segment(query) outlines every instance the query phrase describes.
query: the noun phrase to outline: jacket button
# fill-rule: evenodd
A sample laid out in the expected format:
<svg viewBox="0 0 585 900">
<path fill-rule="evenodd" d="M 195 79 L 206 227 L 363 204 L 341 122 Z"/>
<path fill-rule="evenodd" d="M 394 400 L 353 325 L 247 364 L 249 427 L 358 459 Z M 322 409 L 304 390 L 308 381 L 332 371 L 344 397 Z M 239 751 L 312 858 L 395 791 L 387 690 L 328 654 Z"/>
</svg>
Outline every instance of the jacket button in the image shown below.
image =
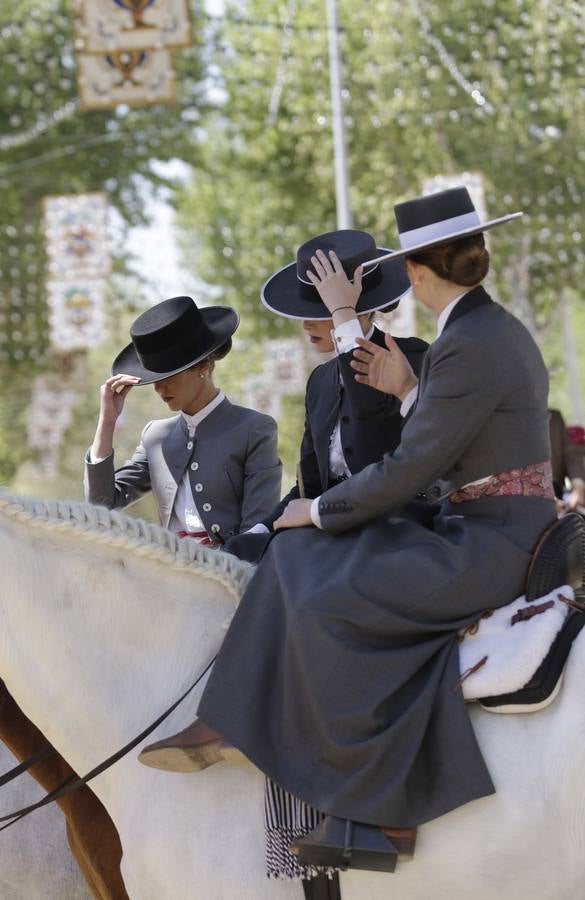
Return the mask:
<svg viewBox="0 0 585 900">
<path fill-rule="evenodd" d="M 203 511 L 207 512 L 211 511 L 212 507 L 211 503 L 205 502 L 202 507 Z"/>
<path fill-rule="evenodd" d="M 219 533 L 220 529 L 220 525 L 216 523 L 215 523 L 211 525 L 211 532 L 214 533 Z"/>
<path fill-rule="evenodd" d="M 343 424 L 348 424 L 350 421 L 350 417 L 346 415 L 341 416 L 341 420 Z"/>
<path fill-rule="evenodd" d="M 194 488 L 197 493 L 199 493 L 203 491 L 203 484 L 201 483 L 196 483 Z"/>
<path fill-rule="evenodd" d="M 351 456 L 353 453 L 353 448 L 351 447 L 346 447 L 348 448 L 343 448 L 343 452 L 345 456 Z"/>
<path fill-rule="evenodd" d="M 199 467 L 199 463 L 197 462 L 193 462 L 190 467 L 192 469 L 190 470 L 196 471 Z"/>
<path fill-rule="evenodd" d="M 188 441 L 186 448 L 189 450 L 193 449 L 193 443 L 192 441 Z"/>
</svg>

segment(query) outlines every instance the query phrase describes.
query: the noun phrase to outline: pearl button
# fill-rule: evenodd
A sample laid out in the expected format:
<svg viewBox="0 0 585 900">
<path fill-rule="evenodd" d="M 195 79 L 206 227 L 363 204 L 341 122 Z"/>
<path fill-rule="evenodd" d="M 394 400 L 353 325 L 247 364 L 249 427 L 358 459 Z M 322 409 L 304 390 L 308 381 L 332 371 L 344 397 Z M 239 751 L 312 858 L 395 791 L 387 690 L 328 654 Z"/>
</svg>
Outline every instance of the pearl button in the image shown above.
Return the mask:
<svg viewBox="0 0 585 900">
<path fill-rule="evenodd" d="M 190 467 L 192 469 L 190 470 L 196 471 L 199 467 L 199 463 L 197 462 L 193 462 Z"/>
<path fill-rule="evenodd" d="M 212 507 L 213 506 L 209 503 L 207 502 L 203 504 L 203 511 L 207 512 L 211 511 Z"/>
<path fill-rule="evenodd" d="M 199 493 L 203 491 L 203 487 L 202 483 L 197 483 L 195 486 L 195 491 Z"/>
<path fill-rule="evenodd" d="M 220 530 L 220 528 L 219 524 L 215 523 L 211 525 L 211 531 L 214 533 L 218 533 Z"/>
<path fill-rule="evenodd" d="M 191 441 L 189 441 L 186 446 L 188 450 L 191 450 L 193 447 L 193 442 Z"/>
</svg>

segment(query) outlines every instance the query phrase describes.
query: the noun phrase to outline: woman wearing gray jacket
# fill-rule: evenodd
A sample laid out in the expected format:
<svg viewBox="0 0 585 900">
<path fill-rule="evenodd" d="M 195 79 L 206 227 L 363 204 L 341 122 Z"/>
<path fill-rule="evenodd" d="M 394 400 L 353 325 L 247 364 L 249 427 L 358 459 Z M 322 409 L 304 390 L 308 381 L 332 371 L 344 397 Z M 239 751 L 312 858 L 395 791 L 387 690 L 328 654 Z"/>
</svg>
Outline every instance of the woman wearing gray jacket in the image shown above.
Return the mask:
<svg viewBox="0 0 585 900">
<path fill-rule="evenodd" d="M 268 514 L 280 498 L 281 466 L 278 456 L 276 423 L 272 418 L 254 410 L 232 404 L 213 382 L 214 364 L 231 350 L 231 339 L 240 321 L 233 308 L 218 306 L 199 309 L 190 297 L 175 297 L 158 304 L 140 315 L 130 328 L 132 342 L 117 356 L 112 368 L 113 374 L 101 387 L 100 414 L 96 433 L 85 462 L 85 493 L 87 501 L 116 509 L 132 503 L 149 491 L 153 493 L 162 526 L 205 543 L 221 543 L 230 536 L 248 528 Z M 116 470 L 114 466 L 113 431 L 129 391 L 136 386 L 150 384 L 175 416 L 147 423 L 132 458 Z"/>
</svg>

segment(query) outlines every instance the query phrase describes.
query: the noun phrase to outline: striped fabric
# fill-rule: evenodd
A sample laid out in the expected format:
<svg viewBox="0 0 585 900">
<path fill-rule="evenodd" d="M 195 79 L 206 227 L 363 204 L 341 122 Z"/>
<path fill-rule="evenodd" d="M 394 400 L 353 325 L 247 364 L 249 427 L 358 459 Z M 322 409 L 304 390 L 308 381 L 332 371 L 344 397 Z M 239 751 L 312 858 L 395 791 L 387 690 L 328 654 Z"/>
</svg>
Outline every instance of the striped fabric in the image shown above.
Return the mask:
<svg viewBox="0 0 585 900">
<path fill-rule="evenodd" d="M 268 878 L 300 879 L 312 879 L 324 872 L 332 875 L 335 870 L 327 870 L 317 867 L 300 866 L 294 854 L 289 852 L 288 847 L 297 838 L 303 836 L 314 829 L 323 820 L 324 815 L 281 788 L 269 779 L 266 778 L 265 797 L 266 865 Z"/>
</svg>

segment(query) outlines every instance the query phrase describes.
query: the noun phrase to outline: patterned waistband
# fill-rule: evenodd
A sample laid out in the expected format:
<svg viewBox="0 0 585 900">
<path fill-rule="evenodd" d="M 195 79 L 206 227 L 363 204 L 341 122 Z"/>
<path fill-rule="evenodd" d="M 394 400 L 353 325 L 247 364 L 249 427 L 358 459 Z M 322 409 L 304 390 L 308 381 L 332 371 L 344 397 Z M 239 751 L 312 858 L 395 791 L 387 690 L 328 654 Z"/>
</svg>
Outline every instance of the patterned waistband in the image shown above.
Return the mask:
<svg viewBox="0 0 585 900">
<path fill-rule="evenodd" d="M 199 531 L 185 531 L 181 530 L 176 533 L 178 537 L 182 538 L 186 537 L 190 537 L 196 540 L 200 544 L 214 548 L 221 546 L 221 542 L 211 537 L 205 530 Z"/>
<path fill-rule="evenodd" d="M 554 499 L 551 462 L 547 461 L 491 476 L 478 482 L 468 484 L 448 496 L 449 502 L 456 503 L 464 502 L 490 496 L 529 496 Z"/>
</svg>

